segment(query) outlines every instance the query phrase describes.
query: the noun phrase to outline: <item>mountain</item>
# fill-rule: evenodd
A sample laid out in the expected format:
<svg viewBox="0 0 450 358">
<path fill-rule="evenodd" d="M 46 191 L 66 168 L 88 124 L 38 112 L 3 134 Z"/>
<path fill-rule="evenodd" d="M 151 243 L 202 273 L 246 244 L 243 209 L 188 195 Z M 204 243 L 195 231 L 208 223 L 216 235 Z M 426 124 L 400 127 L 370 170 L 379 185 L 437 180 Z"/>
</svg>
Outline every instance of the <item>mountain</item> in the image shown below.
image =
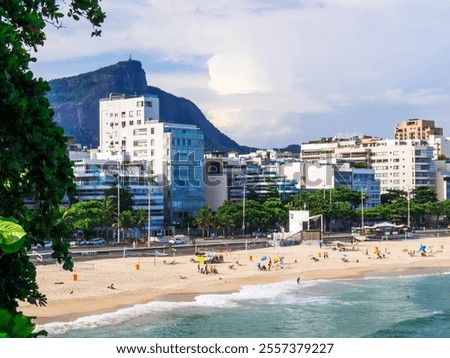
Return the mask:
<svg viewBox="0 0 450 358">
<path fill-rule="evenodd" d="M 247 153 L 255 149 L 240 145 L 217 129 L 193 102 L 185 98 L 178 97 L 159 88 L 147 85 L 146 75 L 141 62 L 130 59 L 98 70 L 75 76 L 49 81 L 51 90 L 48 94 L 49 101 L 54 110 L 54 119 L 65 131 L 66 135 L 73 135 L 81 145 L 96 149 L 99 143 L 99 99 L 108 97 L 110 93 L 120 93 L 130 95 L 155 95 L 159 97 L 160 105 L 160 119 L 165 122 L 189 124 L 195 125 L 202 130 L 205 136 L 205 151 L 224 151 L 233 150 L 243 153 Z"/>
</svg>

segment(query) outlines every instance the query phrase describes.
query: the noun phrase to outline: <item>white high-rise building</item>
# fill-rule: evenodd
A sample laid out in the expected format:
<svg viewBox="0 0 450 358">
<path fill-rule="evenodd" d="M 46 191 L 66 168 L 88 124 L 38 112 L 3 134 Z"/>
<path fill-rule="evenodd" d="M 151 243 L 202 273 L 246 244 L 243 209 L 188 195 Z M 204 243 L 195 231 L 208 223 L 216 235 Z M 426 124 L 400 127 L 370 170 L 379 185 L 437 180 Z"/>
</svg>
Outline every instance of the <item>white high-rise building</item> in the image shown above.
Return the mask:
<svg viewBox="0 0 450 358">
<path fill-rule="evenodd" d="M 159 98 L 152 96 L 137 96 L 131 97 L 120 94 L 113 94 L 106 98 L 100 100 L 100 144 L 97 158 L 127 162 L 142 162 L 145 174 L 155 180 L 164 190 L 165 221 L 167 225 L 176 225 L 196 215 L 200 207 L 204 205 L 203 161 L 204 149 L 204 134 L 194 125 L 160 122 L 159 105 Z"/>
<path fill-rule="evenodd" d="M 315 170 L 322 169 L 315 175 L 324 182 L 328 174 L 333 172 L 326 166 L 338 166 L 347 163 L 360 164 L 364 163 L 375 171 L 375 179 L 380 180 L 381 192 L 383 193 L 390 189 L 410 191 L 419 186 L 430 186 L 434 187 L 435 183 L 434 177 L 435 167 L 433 160 L 435 148 L 427 142 L 422 140 L 386 140 L 370 137 L 365 138 L 337 139 L 330 139 L 302 144 L 302 150 L 301 157 L 303 161 L 310 162 L 307 173 L 311 177 Z"/>
<path fill-rule="evenodd" d="M 380 140 L 371 150 L 370 166 L 375 170 L 375 178 L 380 180 L 381 187 L 381 191 L 385 193 L 388 189 L 410 191 L 420 186 L 429 186 L 434 187 L 435 183 L 434 177 L 435 173 L 435 166 L 433 160 L 433 154 L 434 148 L 423 141 L 419 140 Z"/>
</svg>

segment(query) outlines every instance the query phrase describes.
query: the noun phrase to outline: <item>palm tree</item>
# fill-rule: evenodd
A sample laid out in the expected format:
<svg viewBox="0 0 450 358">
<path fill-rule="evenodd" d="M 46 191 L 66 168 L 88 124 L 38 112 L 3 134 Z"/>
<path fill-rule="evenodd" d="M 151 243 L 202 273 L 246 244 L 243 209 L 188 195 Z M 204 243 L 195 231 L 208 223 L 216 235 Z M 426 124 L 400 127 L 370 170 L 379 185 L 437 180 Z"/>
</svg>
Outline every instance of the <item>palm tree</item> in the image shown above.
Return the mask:
<svg viewBox="0 0 450 358">
<path fill-rule="evenodd" d="M 113 228 L 117 230 L 117 225 L 119 222 L 120 226 L 120 229 L 124 232 L 125 232 L 124 236 L 128 230 L 129 229 L 135 227 L 135 223 L 132 212 L 133 211 L 127 210 L 121 212 L 118 219 L 119 221 L 117 224 L 117 222 L 113 224 Z"/>
<path fill-rule="evenodd" d="M 208 206 L 203 206 L 199 211 L 197 216 L 195 217 L 193 222 L 195 226 L 202 229 L 202 235 L 204 238 L 205 234 L 205 229 L 207 229 L 208 233 L 208 237 L 209 235 L 209 228 L 212 223 L 213 217 L 211 210 Z"/>
<path fill-rule="evenodd" d="M 110 197 L 104 197 L 104 198 L 100 200 L 100 207 L 105 227 L 106 235 L 106 240 L 108 243 L 109 239 L 109 232 L 108 227 L 112 226 L 114 218 L 116 215 L 116 207 L 114 202 L 112 198 Z"/>
<path fill-rule="evenodd" d="M 148 219 L 147 211 L 141 208 L 135 212 L 134 219 L 136 225 L 140 232 L 140 236 L 141 234 L 141 232 L 147 223 Z"/>
</svg>

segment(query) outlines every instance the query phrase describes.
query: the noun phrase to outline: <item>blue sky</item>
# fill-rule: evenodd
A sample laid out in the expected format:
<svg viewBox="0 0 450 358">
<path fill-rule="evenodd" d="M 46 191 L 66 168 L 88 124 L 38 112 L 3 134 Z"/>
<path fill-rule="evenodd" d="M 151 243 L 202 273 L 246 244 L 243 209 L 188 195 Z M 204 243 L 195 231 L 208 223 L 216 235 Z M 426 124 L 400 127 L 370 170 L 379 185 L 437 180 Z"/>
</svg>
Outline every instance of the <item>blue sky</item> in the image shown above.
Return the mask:
<svg viewBox="0 0 450 358">
<path fill-rule="evenodd" d="M 47 41 L 36 55 L 38 62 L 31 67 L 35 74 L 49 80 L 95 70 L 132 57 L 142 62 L 149 84 L 193 101 L 213 124 L 240 144 L 268 148 L 281 147 L 323 137 L 363 134 L 392 138 L 395 125 L 408 118 L 432 119 L 449 137 L 450 118 L 450 1 L 438 0 L 221 0 L 214 1 L 201 0 L 104 0 L 102 6 L 107 15 L 101 38 L 90 38 L 91 27 L 85 22 L 64 21 L 65 28 L 57 30 L 48 26 Z"/>
</svg>

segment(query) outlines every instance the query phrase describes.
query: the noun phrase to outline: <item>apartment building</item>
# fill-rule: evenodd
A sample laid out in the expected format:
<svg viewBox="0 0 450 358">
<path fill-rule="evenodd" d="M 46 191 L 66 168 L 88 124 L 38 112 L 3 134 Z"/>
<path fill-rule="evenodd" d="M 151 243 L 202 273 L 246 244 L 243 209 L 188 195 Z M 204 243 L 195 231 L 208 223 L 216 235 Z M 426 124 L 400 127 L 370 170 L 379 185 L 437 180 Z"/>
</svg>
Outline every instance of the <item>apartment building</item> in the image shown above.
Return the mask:
<svg viewBox="0 0 450 358">
<path fill-rule="evenodd" d="M 428 141 L 431 135 L 442 136 L 443 134 L 443 129 L 435 127 L 435 123 L 433 120 L 415 119 L 409 119 L 404 121 L 400 124 L 395 127 L 394 138 L 400 140 L 406 140 L 410 139 L 415 140 L 424 140 Z"/>
<path fill-rule="evenodd" d="M 187 219 L 195 216 L 204 203 L 203 163 L 204 147 L 204 135 L 196 126 L 192 125 L 173 123 L 160 122 L 159 99 L 153 96 L 126 96 L 122 94 L 112 94 L 108 97 L 100 100 L 100 143 L 97 158 L 128 163 L 140 163 L 144 174 L 153 180 L 163 189 L 164 197 L 164 216 L 166 225 L 178 225 Z"/>
<path fill-rule="evenodd" d="M 450 160 L 441 160 L 436 162 L 436 192 L 438 200 L 450 200 Z"/>
<path fill-rule="evenodd" d="M 421 186 L 435 186 L 435 167 L 433 159 L 433 154 L 434 148 L 424 141 L 418 140 L 380 140 L 375 147 L 371 148 L 370 167 L 375 170 L 375 178 L 380 180 L 381 187 L 381 191 L 385 193 L 388 189 L 409 191 Z"/>
<path fill-rule="evenodd" d="M 394 189 L 408 191 L 420 186 L 435 186 L 434 178 L 435 168 L 433 160 L 435 148 L 427 142 L 422 140 L 384 140 L 374 137 L 366 137 L 361 138 L 357 137 L 350 138 L 335 138 L 302 144 L 301 158 L 305 162 L 305 185 L 316 182 L 315 178 L 322 180 L 323 185 L 330 186 L 333 182 L 330 175 L 335 172 L 326 166 L 337 166 L 347 164 L 359 166 L 363 165 L 374 170 L 376 179 L 380 181 L 381 193 L 385 192 L 389 189 Z"/>
<path fill-rule="evenodd" d="M 103 199 L 106 191 L 112 188 L 123 187 L 127 188 L 133 197 L 134 205 L 133 210 L 142 209 L 146 211 L 150 210 L 150 221 L 146 226 L 147 230 L 150 223 L 150 235 L 154 236 L 158 233 L 162 232 L 164 225 L 164 197 L 162 187 L 155 184 L 150 184 L 147 177 L 140 162 L 123 162 L 114 160 L 94 159 L 85 157 L 83 158 L 70 152 L 74 165 L 74 174 L 78 201 L 99 200 Z"/>
</svg>

